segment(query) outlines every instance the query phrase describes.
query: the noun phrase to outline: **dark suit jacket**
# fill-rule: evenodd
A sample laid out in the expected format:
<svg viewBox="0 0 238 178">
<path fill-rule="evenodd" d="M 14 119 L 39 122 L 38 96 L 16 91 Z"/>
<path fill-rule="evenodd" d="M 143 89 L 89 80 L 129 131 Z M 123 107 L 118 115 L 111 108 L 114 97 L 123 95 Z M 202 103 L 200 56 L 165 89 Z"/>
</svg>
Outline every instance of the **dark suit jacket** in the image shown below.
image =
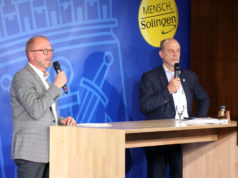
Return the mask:
<svg viewBox="0 0 238 178">
<path fill-rule="evenodd" d="M 154 69 L 143 74 L 140 84 L 140 106 L 143 113 L 147 115 L 148 119 L 170 119 L 174 118 L 176 113 L 172 95 L 169 92 L 167 88 L 168 82 L 165 72 L 162 66 Z M 207 115 L 209 104 L 209 97 L 205 91 L 200 85 L 197 78 L 196 74 L 188 70 L 181 69 L 181 73 L 180 75 L 181 81 L 186 97 L 187 101 L 187 105 L 188 115 L 192 117 L 192 103 L 194 98 L 198 103 L 198 110 L 197 117 L 206 117 Z"/>
</svg>

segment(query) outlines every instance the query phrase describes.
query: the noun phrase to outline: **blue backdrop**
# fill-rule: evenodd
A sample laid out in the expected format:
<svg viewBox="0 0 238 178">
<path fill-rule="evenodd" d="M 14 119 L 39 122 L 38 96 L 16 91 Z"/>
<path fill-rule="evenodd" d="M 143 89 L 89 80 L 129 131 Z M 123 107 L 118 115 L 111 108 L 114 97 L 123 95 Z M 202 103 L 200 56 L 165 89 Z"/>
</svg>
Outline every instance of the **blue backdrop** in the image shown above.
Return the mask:
<svg viewBox="0 0 238 178">
<path fill-rule="evenodd" d="M 137 120 L 141 120 L 146 119 L 139 109 L 139 81 L 142 73 L 151 69 L 161 64 L 161 60 L 157 54 L 158 49 L 153 47 L 146 43 L 141 34 L 138 25 L 138 12 L 141 0 L 56 0 L 52 1 L 44 0 L 0 0 L 0 116 L 0 178 L 14 178 L 16 175 L 16 169 L 10 157 L 12 128 L 10 99 L 9 92 L 11 81 L 14 74 L 26 64 L 27 60 L 24 53 L 25 42 L 31 37 L 35 35 L 43 35 L 49 38 L 55 51 L 53 61 L 59 61 L 63 69 L 67 73 L 68 81 L 69 94 L 62 96 L 59 100 L 59 111 L 62 116 L 72 115 L 78 122 L 107 122 Z M 189 68 L 190 34 L 190 0 L 176 0 L 179 14 L 179 23 L 175 38 L 181 43 L 182 49 L 182 67 Z M 127 151 L 127 178 L 146 178 L 146 164 L 144 154 L 141 149 L 132 149 Z M 49 71 L 51 75 L 51 80 L 55 77 L 52 67 Z"/>
</svg>

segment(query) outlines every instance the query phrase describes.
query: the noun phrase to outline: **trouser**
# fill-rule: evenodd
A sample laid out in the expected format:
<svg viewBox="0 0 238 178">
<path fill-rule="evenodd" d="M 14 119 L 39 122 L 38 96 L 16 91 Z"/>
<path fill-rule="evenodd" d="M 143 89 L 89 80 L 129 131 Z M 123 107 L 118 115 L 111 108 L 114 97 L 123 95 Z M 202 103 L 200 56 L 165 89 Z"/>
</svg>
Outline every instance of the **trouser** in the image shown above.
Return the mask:
<svg viewBox="0 0 238 178">
<path fill-rule="evenodd" d="M 169 170 L 170 178 L 182 178 L 183 174 L 182 176 L 183 162 L 182 145 L 171 145 L 167 146 L 168 145 L 164 146 L 150 147 L 145 148 L 145 150 L 147 161 L 147 172 L 148 178 L 166 178 L 167 167 Z"/>
<path fill-rule="evenodd" d="M 16 159 L 14 160 L 17 166 L 17 170 L 18 178 L 49 178 L 49 163 L 42 163 L 34 162 L 26 160 L 20 159 Z"/>
</svg>

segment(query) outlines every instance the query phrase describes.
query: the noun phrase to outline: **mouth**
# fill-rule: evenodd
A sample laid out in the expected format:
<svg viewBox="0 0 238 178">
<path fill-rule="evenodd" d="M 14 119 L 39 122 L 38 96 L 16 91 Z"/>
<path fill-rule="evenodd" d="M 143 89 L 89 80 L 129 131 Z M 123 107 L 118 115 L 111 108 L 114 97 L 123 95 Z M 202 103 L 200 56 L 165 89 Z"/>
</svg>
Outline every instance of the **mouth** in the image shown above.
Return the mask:
<svg viewBox="0 0 238 178">
<path fill-rule="evenodd" d="M 180 62 L 179 61 L 179 59 L 175 59 L 171 60 L 174 61 L 176 63 Z"/>
<path fill-rule="evenodd" d="M 52 65 L 51 64 L 51 60 L 46 60 L 47 67 L 48 66 Z"/>
</svg>

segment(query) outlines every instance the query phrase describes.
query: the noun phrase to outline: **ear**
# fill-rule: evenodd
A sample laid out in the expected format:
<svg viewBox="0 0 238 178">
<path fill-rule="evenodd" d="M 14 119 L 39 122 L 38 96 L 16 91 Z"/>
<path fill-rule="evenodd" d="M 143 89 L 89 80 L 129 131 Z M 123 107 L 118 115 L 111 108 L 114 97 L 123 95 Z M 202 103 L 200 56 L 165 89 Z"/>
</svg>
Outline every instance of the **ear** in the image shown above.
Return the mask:
<svg viewBox="0 0 238 178">
<path fill-rule="evenodd" d="M 161 49 L 158 53 L 161 58 L 163 59 L 164 54 L 162 50 Z"/>
<path fill-rule="evenodd" d="M 32 62 L 34 58 L 34 53 L 32 52 L 28 52 L 28 56 L 29 60 L 28 58 L 29 62 Z"/>
</svg>

